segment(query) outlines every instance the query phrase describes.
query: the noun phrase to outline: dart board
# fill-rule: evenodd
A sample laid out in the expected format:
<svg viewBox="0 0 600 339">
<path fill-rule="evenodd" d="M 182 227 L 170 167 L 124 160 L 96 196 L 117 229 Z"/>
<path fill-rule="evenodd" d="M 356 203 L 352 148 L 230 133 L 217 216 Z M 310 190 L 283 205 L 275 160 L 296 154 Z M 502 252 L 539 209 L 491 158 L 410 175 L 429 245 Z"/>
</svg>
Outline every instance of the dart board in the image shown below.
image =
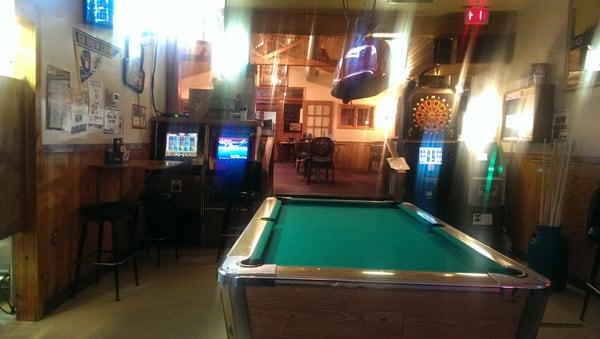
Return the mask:
<svg viewBox="0 0 600 339">
<path fill-rule="evenodd" d="M 412 109 L 412 117 L 414 125 L 425 133 L 438 133 L 443 131 L 449 124 L 452 118 L 452 109 L 446 99 L 440 96 L 432 95 L 426 95 L 417 100 Z"/>
</svg>

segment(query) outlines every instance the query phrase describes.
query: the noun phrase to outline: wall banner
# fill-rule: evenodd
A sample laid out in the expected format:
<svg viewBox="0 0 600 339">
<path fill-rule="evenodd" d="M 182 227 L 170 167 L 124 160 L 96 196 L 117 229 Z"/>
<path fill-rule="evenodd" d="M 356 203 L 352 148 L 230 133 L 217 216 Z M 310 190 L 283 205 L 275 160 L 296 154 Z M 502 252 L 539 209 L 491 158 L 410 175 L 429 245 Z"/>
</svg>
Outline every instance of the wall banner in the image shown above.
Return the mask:
<svg viewBox="0 0 600 339">
<path fill-rule="evenodd" d="M 76 61 L 78 66 L 80 83 L 85 81 L 102 68 L 107 67 L 116 67 L 120 69 L 117 61 L 121 60 L 115 57 L 119 55 L 121 51 L 119 48 L 107 42 L 95 37 L 76 28 L 73 28 L 73 35 Z M 106 64 L 111 64 L 114 63 L 116 65 L 106 66 Z"/>
</svg>

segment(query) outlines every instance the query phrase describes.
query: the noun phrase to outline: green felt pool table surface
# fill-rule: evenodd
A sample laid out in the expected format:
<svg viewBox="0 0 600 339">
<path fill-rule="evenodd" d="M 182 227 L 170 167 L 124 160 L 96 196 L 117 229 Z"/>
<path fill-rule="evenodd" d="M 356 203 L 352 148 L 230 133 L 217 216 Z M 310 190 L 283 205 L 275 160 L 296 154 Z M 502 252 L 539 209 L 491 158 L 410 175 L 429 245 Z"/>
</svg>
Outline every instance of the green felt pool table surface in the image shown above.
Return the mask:
<svg viewBox="0 0 600 339">
<path fill-rule="evenodd" d="M 505 268 L 442 231 L 439 226 L 434 226 L 397 203 L 357 201 L 340 201 L 320 199 L 283 199 L 281 205 L 274 209 L 271 216 L 272 224 L 264 232 L 270 232 L 267 237 L 263 237 L 264 243 L 259 253 L 262 263 L 290 266 L 300 266 L 378 270 L 397 270 L 435 272 L 492 273 L 505 273 Z"/>
</svg>

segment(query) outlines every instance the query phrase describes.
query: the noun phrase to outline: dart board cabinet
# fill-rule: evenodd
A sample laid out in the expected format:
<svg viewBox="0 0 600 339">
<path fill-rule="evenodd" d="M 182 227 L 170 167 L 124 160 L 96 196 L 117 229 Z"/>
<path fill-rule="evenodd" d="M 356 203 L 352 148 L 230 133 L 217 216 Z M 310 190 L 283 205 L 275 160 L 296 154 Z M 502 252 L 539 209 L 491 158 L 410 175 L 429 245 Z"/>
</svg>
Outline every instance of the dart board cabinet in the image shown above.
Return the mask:
<svg viewBox="0 0 600 339">
<path fill-rule="evenodd" d="M 406 98 L 404 133 L 404 139 L 411 141 L 434 140 L 457 140 L 458 136 L 457 125 L 457 115 L 455 111 L 454 102 L 455 93 L 450 89 L 446 88 L 439 88 L 417 87 L 410 91 Z"/>
</svg>

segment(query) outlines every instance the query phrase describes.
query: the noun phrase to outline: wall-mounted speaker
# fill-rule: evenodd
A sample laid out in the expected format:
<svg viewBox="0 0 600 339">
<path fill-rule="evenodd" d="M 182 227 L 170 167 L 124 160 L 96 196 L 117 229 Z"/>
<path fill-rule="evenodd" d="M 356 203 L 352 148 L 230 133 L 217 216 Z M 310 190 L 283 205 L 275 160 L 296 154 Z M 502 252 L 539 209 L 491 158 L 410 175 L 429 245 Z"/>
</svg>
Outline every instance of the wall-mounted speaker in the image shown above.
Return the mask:
<svg viewBox="0 0 600 339">
<path fill-rule="evenodd" d="M 438 37 L 434 39 L 434 64 L 451 64 L 452 58 L 452 50 L 454 38 L 450 37 Z"/>
</svg>

